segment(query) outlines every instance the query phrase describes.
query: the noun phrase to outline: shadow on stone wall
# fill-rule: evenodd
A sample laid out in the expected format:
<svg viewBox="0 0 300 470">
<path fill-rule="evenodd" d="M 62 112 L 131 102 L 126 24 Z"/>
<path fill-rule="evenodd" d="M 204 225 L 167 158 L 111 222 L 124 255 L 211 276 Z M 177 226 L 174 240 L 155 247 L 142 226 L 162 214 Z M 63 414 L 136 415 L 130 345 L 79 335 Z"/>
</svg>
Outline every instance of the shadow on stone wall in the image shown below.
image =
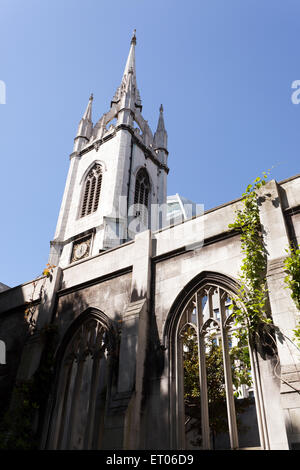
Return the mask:
<svg viewBox="0 0 300 470">
<path fill-rule="evenodd" d="M 29 328 L 24 316 L 25 308 L 1 314 L 0 323 L 1 338 L 4 342 L 6 351 L 5 358 L 5 364 L 0 364 L 0 421 L 2 418 L 4 412 L 8 409 L 21 357 L 24 346 L 29 334 Z"/>
<path fill-rule="evenodd" d="M 31 433 L 30 428 L 27 424 L 26 418 L 28 415 L 24 402 L 26 394 L 24 383 L 18 377 L 19 371 L 24 357 L 26 345 L 30 342 L 34 334 L 33 324 L 30 320 L 38 308 L 39 300 L 26 304 L 21 288 L 18 288 L 14 296 L 14 302 L 16 299 L 20 307 L 8 310 L 0 315 L 0 326 L 1 338 L 4 342 L 6 347 L 6 353 L 5 364 L 0 364 L 0 449 L 7 448 L 22 448 L 27 435 Z M 2 296 L 10 296 L 14 292 L 10 289 L 0 294 L 0 301 L 7 302 Z"/>
<path fill-rule="evenodd" d="M 118 356 L 119 341 L 118 330 L 118 322 L 111 319 L 97 306 L 91 306 L 87 300 L 88 296 L 85 292 L 76 291 L 58 300 L 56 311 L 53 318 L 53 325 L 55 325 L 57 332 L 53 369 L 53 379 L 48 392 L 48 396 L 44 412 L 40 420 L 41 426 L 39 432 L 42 437 L 40 444 L 40 448 L 48 448 L 51 425 L 51 422 L 57 401 L 63 399 L 57 393 L 60 376 L 61 366 L 66 348 L 82 323 L 93 315 L 106 328 L 109 340 L 107 368 L 107 381 L 105 387 L 106 392 L 101 391 L 101 398 L 97 394 L 95 412 L 97 417 L 99 414 L 99 405 L 103 413 L 107 414 L 108 408 L 105 404 L 109 403 L 112 395 L 116 392 L 117 388 Z M 89 401 L 89 394 L 85 400 Z M 119 317 L 115 312 L 115 317 Z M 89 387 L 86 388 L 88 394 Z M 106 393 L 106 398 L 102 395 Z M 99 419 L 103 420 L 103 415 Z"/>
<path fill-rule="evenodd" d="M 24 300 L 19 302 L 23 306 L 17 309 L 6 312 L 0 316 L 0 325 L 1 337 L 6 345 L 6 365 L 0 364 L 0 449 L 27 450 L 39 448 L 47 407 L 55 371 L 55 355 L 60 342 L 67 328 L 78 314 L 87 308 L 87 304 L 82 295 L 76 292 L 71 301 L 65 301 L 61 302 L 58 316 L 55 307 L 53 317 L 50 323 L 39 328 L 37 316 L 39 306 L 39 302 L 24 305 Z M 46 304 L 48 300 L 46 291 L 42 297 L 41 305 Z"/>
</svg>

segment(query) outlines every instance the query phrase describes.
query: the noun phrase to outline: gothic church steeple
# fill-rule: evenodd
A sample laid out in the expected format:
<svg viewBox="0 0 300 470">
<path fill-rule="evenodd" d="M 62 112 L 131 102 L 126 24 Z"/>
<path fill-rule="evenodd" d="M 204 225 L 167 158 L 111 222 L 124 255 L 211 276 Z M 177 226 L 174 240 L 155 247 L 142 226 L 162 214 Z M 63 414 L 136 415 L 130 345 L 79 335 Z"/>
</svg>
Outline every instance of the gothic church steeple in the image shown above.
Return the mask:
<svg viewBox="0 0 300 470">
<path fill-rule="evenodd" d="M 157 129 L 154 137 L 147 121 L 142 115 L 142 103 L 137 85 L 135 52 L 136 42 L 136 32 L 134 31 L 121 82 L 110 104 L 110 109 L 99 118 L 94 127 L 92 121 L 92 109 L 93 95 L 91 95 L 87 107 L 79 124 L 70 161 L 70 166 L 54 239 L 51 243 L 50 263 L 64 267 L 83 258 L 97 255 L 101 252 L 133 238 L 140 231 L 149 228 L 156 230 L 163 225 L 162 217 L 156 214 L 158 206 L 166 203 L 166 179 L 169 170 L 167 164 L 167 134 L 165 129 L 162 105 L 161 107 Z M 142 210 L 136 208 L 137 204 L 142 206 Z M 144 214 L 141 219 L 138 214 Z"/>
<path fill-rule="evenodd" d="M 136 74 L 135 52 L 136 40 L 136 30 L 134 30 L 131 42 L 129 54 L 126 63 L 121 82 L 121 84 L 118 88 L 113 98 L 111 103 L 114 104 L 120 103 L 121 100 L 123 106 L 128 106 L 133 112 L 137 107 L 141 112 L 142 106 L 141 99 L 137 85 Z"/>
</svg>

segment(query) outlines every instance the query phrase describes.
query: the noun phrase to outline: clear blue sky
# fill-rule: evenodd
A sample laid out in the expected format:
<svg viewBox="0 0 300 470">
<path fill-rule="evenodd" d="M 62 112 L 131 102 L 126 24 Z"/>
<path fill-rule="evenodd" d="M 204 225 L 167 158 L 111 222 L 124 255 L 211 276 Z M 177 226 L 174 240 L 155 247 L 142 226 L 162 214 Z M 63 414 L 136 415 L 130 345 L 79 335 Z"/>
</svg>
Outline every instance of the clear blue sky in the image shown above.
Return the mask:
<svg viewBox="0 0 300 470">
<path fill-rule="evenodd" d="M 48 260 L 49 241 L 53 238 L 77 125 L 86 106 L 90 92 L 94 93 L 93 122 L 109 109 L 110 101 L 121 79 L 133 29 L 137 29 L 137 78 L 143 104 L 143 113 L 153 130 L 157 123 L 159 106 L 163 102 L 169 141 L 169 161 L 168 194 L 179 193 L 209 209 L 239 197 L 249 182 L 274 165 L 271 176 L 278 181 L 299 173 L 300 131 L 300 106 L 291 103 L 292 82 L 300 78 L 300 2 L 296 0 L 85 0 L 0 0 L 0 79 L 6 83 L 6 104 L 0 104 L 0 154 L 1 158 L 0 187 L 1 221 L 0 239 L 1 243 L 0 281 L 11 286 L 31 280 L 42 272 Z"/>
</svg>

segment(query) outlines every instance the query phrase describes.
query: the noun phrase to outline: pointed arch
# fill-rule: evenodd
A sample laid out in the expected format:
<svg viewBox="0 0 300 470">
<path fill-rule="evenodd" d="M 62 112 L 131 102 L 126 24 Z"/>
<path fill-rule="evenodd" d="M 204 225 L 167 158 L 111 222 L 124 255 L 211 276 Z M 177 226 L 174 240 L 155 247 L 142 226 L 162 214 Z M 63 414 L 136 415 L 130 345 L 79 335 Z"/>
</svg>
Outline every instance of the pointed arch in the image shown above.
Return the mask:
<svg viewBox="0 0 300 470">
<path fill-rule="evenodd" d="M 97 159 L 98 160 L 94 160 L 85 170 L 82 175 L 80 179 L 79 184 L 82 185 L 91 169 L 92 169 L 94 165 L 98 164 L 101 166 L 102 172 L 103 173 L 107 171 L 107 167 L 105 161 Z"/>
<path fill-rule="evenodd" d="M 181 312 L 190 297 L 198 290 L 206 284 L 210 283 L 214 283 L 222 287 L 229 289 L 233 294 L 237 294 L 239 288 L 239 284 L 237 280 L 225 274 L 211 271 L 202 271 L 189 282 L 178 294 L 171 307 L 165 322 L 163 335 L 165 347 L 170 340 L 170 336 L 175 323 L 176 323 Z"/>
<path fill-rule="evenodd" d="M 110 390 L 110 378 L 109 373 L 113 368 L 112 362 L 117 350 L 117 330 L 112 321 L 100 310 L 90 307 L 77 317 L 67 330 L 56 353 L 56 367 L 55 378 L 49 415 L 49 423 L 45 447 L 49 449 L 101 449 L 101 436 L 103 432 L 105 409 Z"/>
<path fill-rule="evenodd" d="M 208 271 L 199 274 L 184 287 L 175 300 L 171 308 L 164 327 L 164 342 L 169 357 L 170 397 L 169 408 L 172 448 L 191 449 L 196 435 L 198 448 L 207 449 L 230 448 L 234 449 L 247 447 L 251 448 L 263 448 L 267 438 L 267 431 L 264 425 L 264 409 L 260 388 L 257 360 L 247 341 L 240 343 L 236 343 L 234 332 L 243 327 L 233 322 L 232 310 L 229 306 L 234 304 L 239 285 L 234 279 L 222 274 Z M 242 426 L 246 427 L 244 415 L 251 425 L 251 432 L 243 434 Z M 243 406 L 246 411 L 243 416 Z"/>
</svg>

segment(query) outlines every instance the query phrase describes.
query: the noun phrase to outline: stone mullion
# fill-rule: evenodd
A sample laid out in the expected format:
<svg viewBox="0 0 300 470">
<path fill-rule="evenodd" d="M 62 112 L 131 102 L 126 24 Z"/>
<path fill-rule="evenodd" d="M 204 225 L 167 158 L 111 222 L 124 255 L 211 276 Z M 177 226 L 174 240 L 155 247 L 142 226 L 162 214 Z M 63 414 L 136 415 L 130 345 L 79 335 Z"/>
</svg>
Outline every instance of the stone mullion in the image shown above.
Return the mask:
<svg viewBox="0 0 300 470">
<path fill-rule="evenodd" d="M 228 419 L 230 439 L 231 449 L 237 449 L 239 445 L 238 442 L 238 436 L 235 407 L 233 392 L 233 386 L 232 379 L 230 358 L 229 353 L 228 336 L 225 324 L 226 318 L 224 304 L 222 297 L 221 289 L 218 287 L 218 297 L 219 309 L 221 320 L 221 328 L 220 326 L 221 334 L 223 357 L 223 363 L 225 380 L 226 398 Z"/>
<path fill-rule="evenodd" d="M 64 364 L 64 372 L 63 377 L 60 383 L 58 391 L 57 396 L 62 396 L 62 398 L 56 406 L 55 416 L 53 418 L 54 428 L 50 437 L 49 448 L 56 449 L 59 442 L 61 442 L 61 430 L 64 425 L 65 416 L 65 412 L 69 388 L 72 367 L 73 361 Z"/>
<path fill-rule="evenodd" d="M 206 371 L 205 352 L 205 346 L 204 337 L 201 331 L 203 323 L 202 301 L 202 297 L 199 291 L 196 295 L 197 317 L 197 328 L 198 350 L 199 378 L 200 389 L 201 411 L 202 440 L 203 449 L 210 449 L 210 438 L 209 417 L 208 402 L 207 379 Z"/>
<path fill-rule="evenodd" d="M 210 290 L 207 295 L 208 299 L 209 316 L 209 318 L 214 318 L 213 305 L 212 299 L 213 295 L 213 291 Z"/>
<path fill-rule="evenodd" d="M 178 442 L 178 449 L 185 449 L 185 418 L 184 395 L 184 374 L 183 351 L 183 343 L 179 333 L 177 340 L 177 368 L 178 372 L 177 377 L 177 396 L 181 398 L 177 401 L 177 406 L 178 438 L 177 436 Z"/>
<path fill-rule="evenodd" d="M 54 437 L 53 448 L 60 448 L 63 441 L 63 437 L 65 428 L 66 413 L 69 393 L 73 364 L 73 360 L 65 364 L 66 370 L 64 376 L 64 381 L 62 389 L 62 394 L 61 394 L 63 398 L 60 403 L 57 415 L 57 420 L 56 433 Z M 60 396 L 60 394 L 57 395 Z"/>
<path fill-rule="evenodd" d="M 79 395 L 82 382 L 82 378 L 85 361 L 85 357 L 80 357 L 78 361 L 77 369 L 74 386 L 73 393 L 71 400 L 70 418 L 69 422 L 67 439 L 66 448 L 69 449 L 72 444 L 72 441 L 74 436 L 74 432 L 76 428 L 76 420 L 78 409 L 77 405 L 78 401 L 78 397 Z"/>
<path fill-rule="evenodd" d="M 92 375 L 91 382 L 89 400 L 88 414 L 87 423 L 87 427 L 84 440 L 85 442 L 84 449 L 92 449 L 93 432 L 94 426 L 95 410 L 97 394 L 97 390 L 99 378 L 101 357 L 103 357 L 103 352 L 98 352 L 94 354 L 93 362 Z"/>
</svg>

